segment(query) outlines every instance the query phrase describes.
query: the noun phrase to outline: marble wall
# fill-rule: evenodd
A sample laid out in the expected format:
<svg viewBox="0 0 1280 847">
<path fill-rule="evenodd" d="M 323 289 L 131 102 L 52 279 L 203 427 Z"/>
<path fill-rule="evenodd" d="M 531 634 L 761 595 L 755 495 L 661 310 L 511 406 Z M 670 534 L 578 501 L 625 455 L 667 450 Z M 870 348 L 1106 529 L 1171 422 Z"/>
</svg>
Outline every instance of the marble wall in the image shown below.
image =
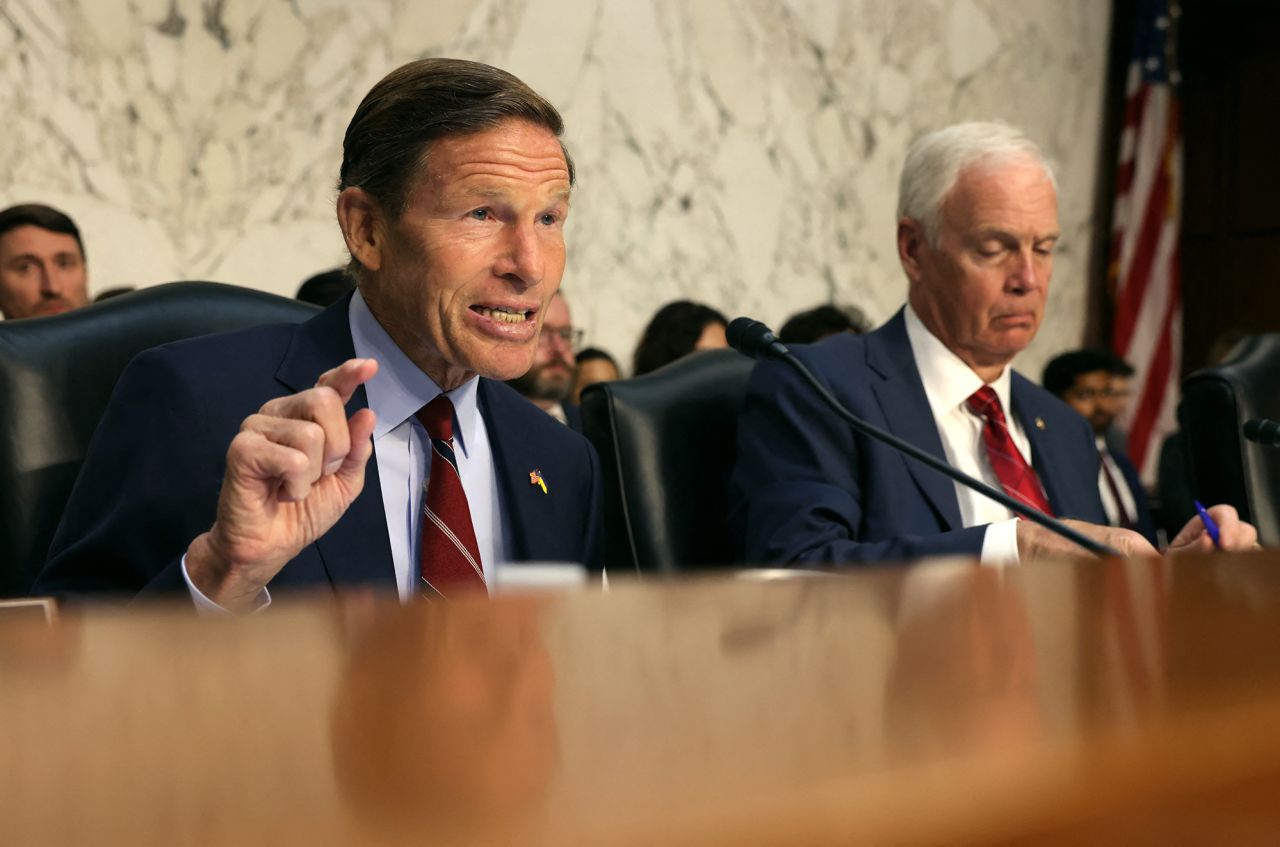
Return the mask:
<svg viewBox="0 0 1280 847">
<path fill-rule="evenodd" d="M 626 358 L 648 316 L 666 300 L 684 296 L 776 323 L 797 309 L 831 299 L 858 304 L 876 321 L 891 315 L 906 293 L 893 245 L 897 174 L 909 139 L 921 132 L 959 119 L 1000 118 L 1025 127 L 1059 165 L 1063 235 L 1047 325 L 1021 364 L 1032 375 L 1055 350 L 1078 344 L 1083 326 L 1110 7 L 1105 0 L 359 0 L 0 0 L 0 96 L 6 127 L 0 134 L 0 203 L 39 200 L 67 209 L 85 229 L 93 289 L 192 278 L 228 281 L 290 295 L 305 276 L 345 261 L 332 209 L 342 132 L 360 97 L 390 68 L 421 55 L 451 55 L 495 63 L 521 76 L 563 110 L 580 177 L 568 230 L 570 257 L 564 285 L 589 340 Z"/>
</svg>

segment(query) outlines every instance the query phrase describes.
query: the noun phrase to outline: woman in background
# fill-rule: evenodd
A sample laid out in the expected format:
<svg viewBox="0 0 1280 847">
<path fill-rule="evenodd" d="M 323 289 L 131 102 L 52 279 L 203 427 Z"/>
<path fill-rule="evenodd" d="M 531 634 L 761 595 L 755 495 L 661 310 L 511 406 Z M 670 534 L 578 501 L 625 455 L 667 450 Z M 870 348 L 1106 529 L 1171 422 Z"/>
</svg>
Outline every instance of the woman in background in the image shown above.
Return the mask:
<svg viewBox="0 0 1280 847">
<path fill-rule="evenodd" d="M 639 376 L 661 367 L 696 350 L 728 347 L 726 335 L 727 319 L 719 312 L 709 306 L 689 301 L 675 301 L 664 306 L 657 311 L 645 329 L 635 351 L 633 361 L 633 376 Z"/>
</svg>

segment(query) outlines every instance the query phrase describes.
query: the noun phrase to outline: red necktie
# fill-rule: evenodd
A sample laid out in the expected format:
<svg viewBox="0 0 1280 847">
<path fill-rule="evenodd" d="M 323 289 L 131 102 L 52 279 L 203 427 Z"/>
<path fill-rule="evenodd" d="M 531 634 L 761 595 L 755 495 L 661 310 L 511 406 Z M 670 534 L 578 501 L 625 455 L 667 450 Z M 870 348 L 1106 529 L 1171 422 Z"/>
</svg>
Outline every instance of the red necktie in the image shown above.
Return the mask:
<svg viewBox="0 0 1280 847">
<path fill-rule="evenodd" d="M 419 557 L 421 590 L 427 596 L 446 596 L 470 589 L 483 589 L 485 585 L 478 547 L 464 490 L 461 483 L 453 447 L 453 404 L 446 395 L 442 394 L 418 411 L 417 416 L 429 435 L 432 449 L 429 481 L 424 499 Z"/>
<path fill-rule="evenodd" d="M 1008 430 L 1007 423 L 999 398 L 991 387 L 985 385 L 966 400 L 966 405 L 970 411 L 984 420 L 983 439 L 991 466 L 1006 493 L 1024 503 L 1049 515 L 1053 514 L 1034 469 L 1026 462 L 1014 443 Z"/>
</svg>

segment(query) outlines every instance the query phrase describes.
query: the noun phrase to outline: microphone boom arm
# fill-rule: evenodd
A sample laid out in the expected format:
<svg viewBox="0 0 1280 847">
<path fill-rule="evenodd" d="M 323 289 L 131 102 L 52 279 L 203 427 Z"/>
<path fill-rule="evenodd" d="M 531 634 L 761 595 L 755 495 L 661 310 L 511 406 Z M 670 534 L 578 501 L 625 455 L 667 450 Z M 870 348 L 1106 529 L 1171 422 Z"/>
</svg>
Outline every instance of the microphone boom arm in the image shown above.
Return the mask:
<svg viewBox="0 0 1280 847">
<path fill-rule="evenodd" d="M 1094 540 L 1065 524 L 1021 502 L 1004 492 L 966 474 L 916 446 L 862 420 L 846 409 L 802 362 L 783 348 L 786 354 L 775 356 L 794 368 L 836 412 L 857 431 L 896 449 L 932 469 L 964 485 L 1005 506 L 1014 512 L 1077 544 L 1096 556 L 1122 556 L 1117 550 Z M 765 355 L 775 352 L 770 350 Z"/>
</svg>

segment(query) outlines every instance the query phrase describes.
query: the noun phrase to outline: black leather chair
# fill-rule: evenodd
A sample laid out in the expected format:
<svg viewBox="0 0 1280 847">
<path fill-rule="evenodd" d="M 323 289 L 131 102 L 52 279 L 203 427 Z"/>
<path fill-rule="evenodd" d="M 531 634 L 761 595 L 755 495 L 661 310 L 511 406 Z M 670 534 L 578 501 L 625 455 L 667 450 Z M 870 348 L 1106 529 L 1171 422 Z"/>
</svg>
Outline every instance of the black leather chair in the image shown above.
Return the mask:
<svg viewBox="0 0 1280 847">
<path fill-rule="evenodd" d="M 584 432 L 599 452 L 604 468 L 605 563 L 610 569 L 661 572 L 732 565 L 739 561 L 738 546 L 730 537 L 727 526 L 727 486 L 735 456 L 738 413 L 753 362 L 731 349 L 699 352 L 638 378 L 589 386 L 582 394 Z"/>
<path fill-rule="evenodd" d="M 1192 373 L 1184 383 L 1178 413 L 1186 444 L 1192 492 L 1203 504 L 1229 503 L 1258 528 L 1260 542 L 1265 545 L 1280 544 L 1280 449 L 1251 443 L 1242 436 L 1243 423 L 1254 418 L 1280 419 L 1280 334 L 1253 335 L 1241 342 L 1223 364 Z"/>
<path fill-rule="evenodd" d="M 20 596 L 27 591 L 44 562 L 49 545 L 95 429 L 118 378 L 129 361 L 142 350 L 176 340 L 267 323 L 301 322 L 319 311 L 313 306 L 255 290 L 208 282 L 178 282 L 148 288 L 55 317 L 0 322 L 0 596 Z"/>
</svg>

